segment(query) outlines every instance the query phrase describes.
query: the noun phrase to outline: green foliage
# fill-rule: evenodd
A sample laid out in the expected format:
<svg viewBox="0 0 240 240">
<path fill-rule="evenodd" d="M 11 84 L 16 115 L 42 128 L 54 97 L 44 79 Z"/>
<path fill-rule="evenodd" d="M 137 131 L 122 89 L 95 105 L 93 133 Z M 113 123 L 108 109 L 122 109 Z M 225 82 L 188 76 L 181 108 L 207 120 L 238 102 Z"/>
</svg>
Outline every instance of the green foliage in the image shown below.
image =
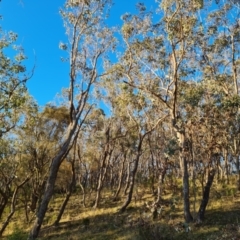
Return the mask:
<svg viewBox="0 0 240 240">
<path fill-rule="evenodd" d="M 195 87 L 193 86 L 189 88 L 184 92 L 183 99 L 183 103 L 187 104 L 193 107 L 196 107 L 202 98 L 204 93 L 204 92 L 203 88 L 199 87 Z"/>
<path fill-rule="evenodd" d="M 26 240 L 28 235 L 24 231 L 17 228 L 11 235 L 7 237 L 7 240 Z"/>
<path fill-rule="evenodd" d="M 224 99 L 222 103 L 223 104 L 223 108 L 227 109 L 238 108 L 240 105 L 240 96 L 236 95 L 231 95 L 233 96 L 229 96 L 229 97 Z"/>
<path fill-rule="evenodd" d="M 4 132 L 5 133 L 11 130 L 16 124 L 19 119 L 22 109 L 26 102 L 27 102 L 28 96 L 26 85 L 26 83 L 29 78 L 25 73 L 26 69 L 22 62 L 26 59 L 23 50 L 21 47 L 14 45 L 17 39 L 17 35 L 13 32 L 5 33 L 0 29 L 0 76 L 1 74 L 0 83 L 0 138 Z M 12 59 L 5 55 L 6 51 L 16 53 Z"/>
</svg>

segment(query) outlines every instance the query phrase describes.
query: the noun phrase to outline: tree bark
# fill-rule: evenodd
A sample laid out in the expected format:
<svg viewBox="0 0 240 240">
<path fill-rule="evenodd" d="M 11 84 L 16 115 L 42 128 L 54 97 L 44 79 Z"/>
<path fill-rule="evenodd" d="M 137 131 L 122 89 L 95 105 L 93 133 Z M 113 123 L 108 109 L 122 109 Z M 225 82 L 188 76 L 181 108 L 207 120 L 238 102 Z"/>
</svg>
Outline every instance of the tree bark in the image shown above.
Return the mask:
<svg viewBox="0 0 240 240">
<path fill-rule="evenodd" d="M 184 209 L 184 216 L 185 220 L 187 223 L 192 221 L 193 219 L 193 218 L 190 212 L 190 208 L 189 193 L 189 176 L 188 171 L 187 160 L 185 156 L 182 157 L 183 167 L 183 180 L 182 178 L 183 184 L 183 191 Z"/>
<path fill-rule="evenodd" d="M 132 199 L 133 190 L 135 181 L 135 176 L 137 171 L 139 160 L 141 154 L 139 153 L 138 153 L 134 162 L 134 166 L 133 169 L 130 174 L 129 189 L 129 191 L 127 195 L 126 200 L 122 207 L 121 207 L 120 211 L 123 212 L 125 211 L 127 207 L 130 203 Z"/>
<path fill-rule="evenodd" d="M 133 169 L 130 174 L 129 189 L 129 191 L 127 195 L 126 200 L 122 207 L 121 207 L 120 211 L 123 212 L 125 211 L 127 207 L 130 203 L 132 199 L 133 190 L 135 181 L 135 177 L 137 170 L 139 161 L 141 154 L 142 144 L 143 140 L 146 135 L 143 135 L 139 134 L 139 141 L 137 149 L 137 153 L 136 157 L 134 161 L 134 165 Z"/>
<path fill-rule="evenodd" d="M 227 182 L 228 185 L 229 183 L 229 169 L 228 154 L 228 150 L 226 149 L 223 150 L 224 163 L 225 167 L 224 165 L 225 171 L 224 172 Z"/>
<path fill-rule="evenodd" d="M 208 180 L 204 188 L 203 196 L 202 199 L 200 207 L 198 213 L 197 220 L 198 222 L 202 222 L 204 220 L 205 210 L 207 206 L 209 199 L 210 190 L 214 179 L 215 174 L 215 170 L 214 169 L 210 169 L 212 170 L 208 171 Z"/>
<path fill-rule="evenodd" d="M 182 129 L 182 131 L 177 130 L 176 129 L 178 138 L 180 151 L 180 164 L 182 172 L 182 176 L 183 192 L 183 202 L 184 218 L 187 223 L 192 221 L 193 219 L 193 218 L 190 212 L 189 190 L 189 176 L 188 169 L 187 154 L 189 154 L 189 150 L 187 144 L 185 133 Z"/>
<path fill-rule="evenodd" d="M 159 204 L 162 198 L 161 199 L 163 186 L 164 180 L 164 179 L 167 169 L 167 164 L 166 159 L 164 165 L 163 163 L 163 167 L 164 168 L 160 169 L 159 177 L 158 186 L 158 190 L 157 199 L 155 203 L 158 204 Z"/>
<path fill-rule="evenodd" d="M 69 147 L 70 147 L 74 133 L 77 127 L 77 121 L 70 125 L 70 127 L 68 135 L 59 153 L 53 158 L 49 173 L 49 176 L 46 185 L 45 191 L 42 200 L 41 204 L 40 204 L 36 219 L 34 224 L 29 235 L 28 240 L 32 240 L 36 239 L 38 235 L 45 216 L 48 206 L 49 203 L 54 192 L 54 187 L 56 180 L 59 168 L 63 160 L 67 155 L 70 149 Z"/>
<path fill-rule="evenodd" d="M 122 186 L 123 178 L 124 167 L 126 159 L 126 154 L 124 154 L 122 164 L 119 175 L 119 180 L 118 187 L 115 194 L 113 198 L 113 201 L 116 201 L 120 192 Z"/>
<path fill-rule="evenodd" d="M 110 148 L 110 129 L 109 126 L 105 133 L 106 137 L 106 140 L 105 147 L 101 164 L 99 177 L 98 180 L 97 192 L 94 206 L 93 207 L 93 208 L 97 208 L 99 204 L 101 192 L 103 186 L 103 182 L 105 178 L 110 159 L 113 151 L 113 147 L 112 149 L 108 149 Z"/>
<path fill-rule="evenodd" d="M 75 184 L 75 160 L 71 162 L 72 174 L 72 176 L 68 191 L 62 205 L 56 220 L 54 223 L 54 225 L 58 225 L 59 223 L 69 200 L 72 194 Z"/>
<path fill-rule="evenodd" d="M 129 188 L 130 180 L 130 163 L 128 160 L 127 173 L 126 184 L 124 190 L 124 195 L 127 195 L 127 192 Z"/>
</svg>

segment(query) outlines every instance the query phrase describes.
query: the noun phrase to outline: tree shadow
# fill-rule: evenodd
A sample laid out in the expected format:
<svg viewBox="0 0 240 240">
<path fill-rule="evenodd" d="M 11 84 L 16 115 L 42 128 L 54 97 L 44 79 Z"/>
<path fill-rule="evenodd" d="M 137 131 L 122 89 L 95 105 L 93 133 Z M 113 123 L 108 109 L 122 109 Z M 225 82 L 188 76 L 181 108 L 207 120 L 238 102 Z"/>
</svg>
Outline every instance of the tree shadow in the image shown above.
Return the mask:
<svg viewBox="0 0 240 240">
<path fill-rule="evenodd" d="M 180 240 L 184 239 L 188 240 L 197 239 L 205 240 L 204 239 L 214 240 L 221 239 L 240 239 L 240 209 L 235 208 L 228 210 L 207 210 L 204 222 L 200 224 L 193 223 L 189 225 L 189 231 L 186 232 L 186 228 L 180 229 L 174 225 L 158 221 L 152 221 L 151 219 L 143 220 L 141 214 L 141 207 L 132 205 L 123 213 L 118 212 L 115 207 L 115 212 L 105 213 L 103 208 L 97 209 L 96 211 L 96 215 L 91 216 L 85 215 L 82 219 L 63 222 L 60 222 L 57 227 L 51 226 L 43 228 L 40 233 L 40 240 L 53 239 L 59 240 L 62 239 L 70 240 L 83 239 L 101 240 L 124 239 L 134 239 L 139 240 L 143 239 L 148 240 L 157 239 L 161 240 L 174 239 Z M 158 238 L 154 238 L 155 235 Z"/>
</svg>

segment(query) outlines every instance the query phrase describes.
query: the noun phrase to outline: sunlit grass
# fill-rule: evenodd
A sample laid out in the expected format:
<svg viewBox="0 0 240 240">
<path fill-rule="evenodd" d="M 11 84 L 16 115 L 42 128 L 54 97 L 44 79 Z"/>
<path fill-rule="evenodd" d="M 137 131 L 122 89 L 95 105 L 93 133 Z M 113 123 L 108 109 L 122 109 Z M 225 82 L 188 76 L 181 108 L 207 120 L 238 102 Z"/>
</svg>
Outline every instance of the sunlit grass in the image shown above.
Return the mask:
<svg viewBox="0 0 240 240">
<path fill-rule="evenodd" d="M 122 213 L 118 212 L 126 197 L 122 197 L 120 201 L 112 202 L 111 193 L 107 191 L 103 192 L 101 201 L 98 209 L 93 209 L 91 206 L 94 201 L 95 194 L 88 195 L 86 200 L 87 208 L 83 208 L 81 200 L 82 196 L 77 194 L 72 196 L 60 222 L 58 227 L 54 227 L 53 225 L 64 197 L 63 195 L 57 195 L 50 201 L 49 210 L 46 215 L 40 235 L 40 240 L 56 239 L 57 240 L 76 240 L 80 239 L 105 240 L 111 239 L 122 240 L 128 240 L 155 239 L 151 236 L 158 236 L 158 229 L 162 234 L 162 239 L 169 239 L 167 235 L 171 234 L 172 239 L 202 239 L 211 239 L 215 240 L 222 239 L 240 239 L 240 194 L 236 190 L 233 180 L 233 184 L 214 183 L 212 187 L 208 206 L 206 212 L 206 220 L 200 225 L 193 223 L 184 225 L 182 206 L 183 207 L 181 188 L 181 181 L 177 181 L 178 189 L 174 194 L 166 185 L 163 197 L 164 201 L 164 207 L 162 211 L 154 221 L 151 212 L 144 207 L 145 202 L 153 202 L 155 197 L 147 190 L 141 200 L 132 201 L 126 212 Z M 22 211 L 14 216 L 13 220 L 9 225 L 5 233 L 5 239 L 18 229 L 28 232 L 31 226 L 24 221 L 24 212 Z M 192 215 L 195 217 L 201 202 L 201 198 L 202 190 L 198 183 L 196 189 L 196 197 L 194 198 L 192 192 L 192 185 L 190 185 L 190 192 L 192 197 L 190 198 Z M 191 230 L 186 233 L 186 226 Z M 196 211 L 194 214 L 194 201 Z"/>
</svg>

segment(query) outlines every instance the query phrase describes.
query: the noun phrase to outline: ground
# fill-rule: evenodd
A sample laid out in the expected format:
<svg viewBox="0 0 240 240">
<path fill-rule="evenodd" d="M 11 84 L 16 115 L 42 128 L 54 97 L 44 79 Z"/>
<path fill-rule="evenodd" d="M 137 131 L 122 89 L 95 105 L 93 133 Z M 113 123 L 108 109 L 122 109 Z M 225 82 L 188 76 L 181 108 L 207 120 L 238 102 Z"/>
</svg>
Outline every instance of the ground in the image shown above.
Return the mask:
<svg viewBox="0 0 240 240">
<path fill-rule="evenodd" d="M 51 202 L 39 236 L 39 240 L 85 240 L 129 240 L 180 239 L 219 240 L 223 239 L 230 240 L 240 240 L 240 193 L 232 186 L 218 183 L 214 183 L 206 213 L 205 219 L 203 223 L 194 223 L 186 224 L 183 219 L 181 191 L 172 194 L 170 189 L 166 189 L 161 205 L 157 208 L 157 213 L 154 220 L 151 210 L 145 206 L 151 204 L 154 198 L 150 192 L 146 191 L 142 199 L 135 199 L 124 213 L 120 213 L 119 209 L 125 198 L 113 203 L 110 191 L 103 192 L 103 198 L 98 209 L 92 209 L 90 206 L 94 199 L 93 194 L 87 198 L 88 208 L 83 207 L 81 201 L 81 193 L 75 193 L 72 197 L 66 209 L 60 224 L 56 227 L 52 225 L 55 219 L 64 196 L 60 195 L 54 197 Z M 27 224 L 19 220 L 24 218 L 23 212 L 15 215 L 13 220 L 5 232 L 4 239 L 13 240 L 18 240 L 25 239 L 32 223 Z M 192 213 L 194 217 L 194 207 L 197 209 L 200 203 L 200 189 L 196 189 L 198 193 L 195 199 L 191 198 Z"/>
</svg>

